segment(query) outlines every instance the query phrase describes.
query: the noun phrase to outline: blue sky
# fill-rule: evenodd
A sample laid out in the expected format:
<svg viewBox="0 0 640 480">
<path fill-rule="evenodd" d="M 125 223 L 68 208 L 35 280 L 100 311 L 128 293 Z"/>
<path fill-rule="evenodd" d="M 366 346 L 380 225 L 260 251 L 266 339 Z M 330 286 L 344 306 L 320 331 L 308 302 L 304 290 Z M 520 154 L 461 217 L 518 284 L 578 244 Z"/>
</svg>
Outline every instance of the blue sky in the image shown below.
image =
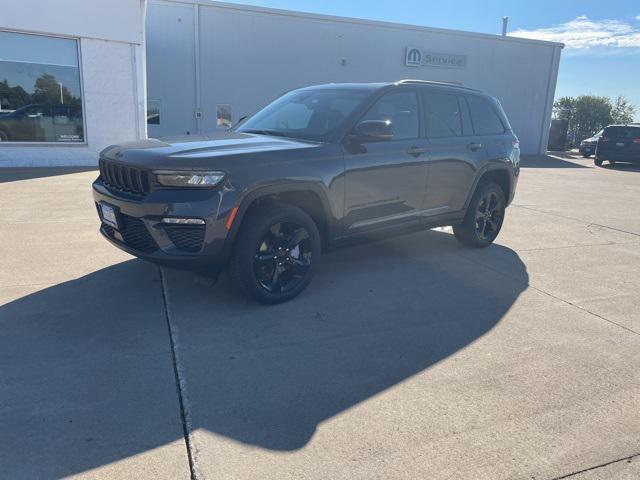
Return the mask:
<svg viewBox="0 0 640 480">
<path fill-rule="evenodd" d="M 556 97 L 567 95 L 592 94 L 614 97 L 622 93 L 640 108 L 640 0 L 448 0 L 395 0 L 391 2 L 364 0 L 244 0 L 237 3 L 336 15 L 406 23 L 432 27 L 457 29 L 489 33 L 500 33 L 502 16 L 510 16 L 509 32 L 514 35 L 562 41 L 567 45 L 562 54 Z M 640 121 L 640 110 L 635 117 Z"/>
</svg>

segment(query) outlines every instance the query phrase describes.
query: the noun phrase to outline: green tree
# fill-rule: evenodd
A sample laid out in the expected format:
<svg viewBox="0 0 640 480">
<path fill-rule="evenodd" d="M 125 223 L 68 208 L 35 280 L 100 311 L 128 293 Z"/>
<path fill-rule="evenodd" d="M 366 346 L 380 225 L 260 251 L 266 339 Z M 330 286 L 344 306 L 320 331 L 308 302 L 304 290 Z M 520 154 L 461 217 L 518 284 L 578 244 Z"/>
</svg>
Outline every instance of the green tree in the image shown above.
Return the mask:
<svg viewBox="0 0 640 480">
<path fill-rule="evenodd" d="M 636 112 L 636 108 L 625 96 L 620 95 L 616 99 L 613 105 L 611 114 L 612 116 L 613 123 L 624 124 L 632 123 Z"/>
<path fill-rule="evenodd" d="M 55 76 L 50 74 L 44 74 L 37 78 L 34 87 L 34 92 L 32 96 L 33 103 L 48 104 L 61 104 L 59 103 L 69 104 L 73 103 L 74 98 L 70 93 L 66 86 L 58 82 Z"/>
<path fill-rule="evenodd" d="M 612 111 L 613 107 L 611 100 L 607 97 L 587 95 L 583 95 L 576 97 L 562 97 L 554 103 L 556 117 L 560 119 L 565 119 L 569 121 L 569 131 L 568 129 L 569 142 L 572 146 L 576 146 L 580 141 L 593 135 L 598 131 L 607 125 L 613 123 Z"/>
</svg>

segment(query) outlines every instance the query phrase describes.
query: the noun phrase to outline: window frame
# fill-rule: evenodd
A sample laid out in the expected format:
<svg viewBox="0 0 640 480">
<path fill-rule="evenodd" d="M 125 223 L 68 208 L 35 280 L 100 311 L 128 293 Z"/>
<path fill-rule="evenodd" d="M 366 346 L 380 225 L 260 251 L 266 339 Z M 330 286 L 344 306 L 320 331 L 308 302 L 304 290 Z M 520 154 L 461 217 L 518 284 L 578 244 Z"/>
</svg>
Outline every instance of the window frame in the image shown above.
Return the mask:
<svg viewBox="0 0 640 480">
<path fill-rule="evenodd" d="M 421 89 L 413 88 L 394 88 L 392 89 L 386 89 L 374 98 L 366 109 L 356 120 L 349 129 L 343 139 L 344 142 L 350 133 L 364 119 L 377 104 L 380 100 L 389 95 L 400 93 L 413 93 L 416 97 L 416 102 L 418 110 L 417 115 L 418 125 L 417 136 L 412 138 L 408 138 L 385 140 L 372 141 L 368 142 L 362 142 L 367 144 L 378 143 L 386 144 L 396 142 L 402 142 L 419 140 L 425 138 L 424 123 L 422 118 L 423 112 Z"/>
<path fill-rule="evenodd" d="M 22 146 L 27 147 L 52 147 L 56 146 L 63 147 L 87 147 L 89 142 L 86 119 L 85 96 L 82 62 L 82 55 L 80 37 L 57 34 L 46 34 L 21 30 L 17 30 L 4 28 L 0 28 L 0 32 L 4 32 L 36 36 L 50 38 L 59 38 L 63 39 L 74 40 L 76 44 L 80 90 L 80 97 L 82 108 L 83 134 L 83 141 L 79 142 L 57 141 L 59 142 L 45 141 L 41 142 L 29 141 L 5 141 L 0 143 L 0 147 L 5 146 L 18 147 Z"/>
</svg>

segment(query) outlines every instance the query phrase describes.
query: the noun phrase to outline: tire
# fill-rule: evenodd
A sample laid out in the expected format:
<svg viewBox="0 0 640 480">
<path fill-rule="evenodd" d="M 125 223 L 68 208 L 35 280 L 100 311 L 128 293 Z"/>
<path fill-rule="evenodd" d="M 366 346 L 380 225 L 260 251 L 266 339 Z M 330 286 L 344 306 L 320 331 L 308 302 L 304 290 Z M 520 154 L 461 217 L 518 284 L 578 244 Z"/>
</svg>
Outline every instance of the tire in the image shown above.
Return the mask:
<svg viewBox="0 0 640 480">
<path fill-rule="evenodd" d="M 321 250 L 321 238 L 317 227 L 312 218 L 301 209 L 287 204 L 275 203 L 266 203 L 249 211 L 244 219 L 236 240 L 228 270 L 232 280 L 243 292 L 259 302 L 270 304 L 282 303 L 295 297 L 305 289 L 315 272 Z"/>
<path fill-rule="evenodd" d="M 479 248 L 486 247 L 492 243 L 500 232 L 504 219 L 506 204 L 505 195 L 502 189 L 498 184 L 491 182 L 487 182 L 479 185 L 474 194 L 469 205 L 464 219 L 462 223 L 453 227 L 454 234 L 457 240 L 464 245 Z"/>
<path fill-rule="evenodd" d="M 594 165 L 599 167 L 602 166 L 603 160 L 600 158 L 596 156 L 594 160 Z"/>
<path fill-rule="evenodd" d="M 592 155 L 590 154 L 584 153 L 581 155 L 585 158 L 588 158 Z"/>
</svg>

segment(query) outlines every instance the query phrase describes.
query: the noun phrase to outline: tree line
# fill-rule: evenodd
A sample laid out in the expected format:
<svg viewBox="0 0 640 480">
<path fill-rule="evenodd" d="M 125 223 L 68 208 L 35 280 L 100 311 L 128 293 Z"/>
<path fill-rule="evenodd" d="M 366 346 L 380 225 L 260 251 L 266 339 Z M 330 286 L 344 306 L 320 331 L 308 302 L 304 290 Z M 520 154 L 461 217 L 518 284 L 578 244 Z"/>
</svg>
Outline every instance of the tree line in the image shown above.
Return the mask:
<svg viewBox="0 0 640 480">
<path fill-rule="evenodd" d="M 568 142 L 570 146 L 575 147 L 584 139 L 592 136 L 606 126 L 612 124 L 628 124 L 633 122 L 637 108 L 625 96 L 619 96 L 614 100 L 604 96 L 582 95 L 575 97 L 562 97 L 554 102 L 554 118 L 568 121 Z"/>
</svg>

